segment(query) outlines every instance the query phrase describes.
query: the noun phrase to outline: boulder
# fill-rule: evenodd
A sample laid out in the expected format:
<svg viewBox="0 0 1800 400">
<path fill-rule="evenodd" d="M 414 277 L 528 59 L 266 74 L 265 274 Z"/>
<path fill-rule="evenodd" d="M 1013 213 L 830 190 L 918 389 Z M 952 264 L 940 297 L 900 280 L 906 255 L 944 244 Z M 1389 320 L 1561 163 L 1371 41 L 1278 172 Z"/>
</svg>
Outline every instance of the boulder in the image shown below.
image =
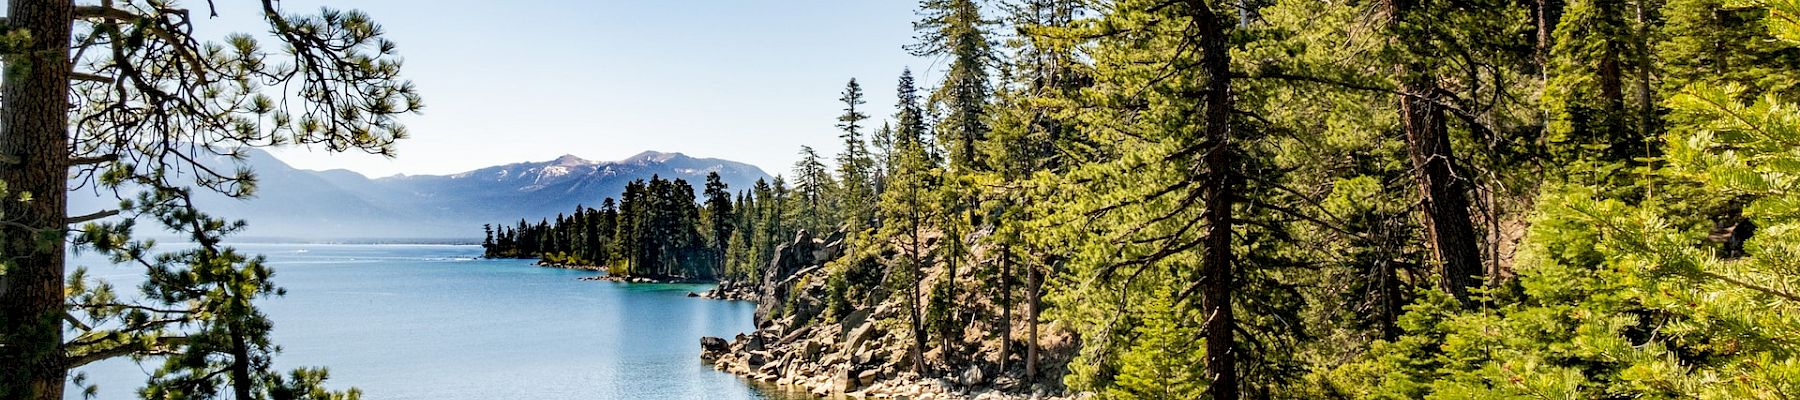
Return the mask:
<svg viewBox="0 0 1800 400">
<path fill-rule="evenodd" d="M 841 238 L 833 241 L 828 241 L 822 246 L 816 248 L 812 254 L 814 260 L 821 262 L 833 260 L 844 254 L 845 246 L 844 242 Z"/>
<path fill-rule="evenodd" d="M 984 376 L 978 365 L 970 365 L 968 369 L 963 372 L 960 377 L 961 381 L 960 383 L 966 386 L 972 386 L 980 384 L 983 380 Z"/>
<path fill-rule="evenodd" d="M 857 379 L 860 384 L 866 386 L 874 383 L 879 376 L 879 372 L 873 369 L 865 370 L 857 374 Z"/>
<path fill-rule="evenodd" d="M 863 348 L 857 350 L 851 358 L 852 362 L 859 365 L 874 364 L 882 357 L 881 353 L 874 350 L 874 349 Z"/>
<path fill-rule="evenodd" d="M 865 342 L 871 337 L 876 324 L 869 324 L 865 323 L 851 331 L 846 337 L 844 341 L 844 347 L 842 347 L 843 354 L 849 355 L 859 351 Z"/>
<path fill-rule="evenodd" d="M 722 354 L 730 351 L 730 346 L 724 339 L 716 337 L 707 336 L 700 339 L 700 343 L 703 350 L 703 355 L 710 355 Z"/>
<path fill-rule="evenodd" d="M 748 337 L 744 347 L 746 351 L 757 351 L 766 350 L 765 342 L 762 334 L 753 334 Z"/>
<path fill-rule="evenodd" d="M 842 333 L 843 338 L 847 340 L 850 333 L 854 332 L 854 330 L 863 326 L 868 322 L 869 318 L 872 314 L 872 310 L 866 308 L 862 308 L 851 312 L 842 319 L 840 332 Z"/>
<path fill-rule="evenodd" d="M 847 229 L 841 227 L 820 241 L 823 243 L 842 243 L 846 238 L 848 233 Z"/>
<path fill-rule="evenodd" d="M 821 347 L 819 341 L 809 340 L 804 342 L 799 356 L 803 360 L 817 360 Z"/>
<path fill-rule="evenodd" d="M 832 380 L 835 385 L 835 392 L 842 393 L 853 391 L 862 386 L 860 378 L 860 372 L 852 368 L 846 368 L 840 373 L 835 375 Z"/>
<path fill-rule="evenodd" d="M 775 343 L 782 344 L 787 344 L 799 339 L 804 335 L 805 335 L 811 330 L 811 326 L 800 326 L 781 338 Z"/>
</svg>

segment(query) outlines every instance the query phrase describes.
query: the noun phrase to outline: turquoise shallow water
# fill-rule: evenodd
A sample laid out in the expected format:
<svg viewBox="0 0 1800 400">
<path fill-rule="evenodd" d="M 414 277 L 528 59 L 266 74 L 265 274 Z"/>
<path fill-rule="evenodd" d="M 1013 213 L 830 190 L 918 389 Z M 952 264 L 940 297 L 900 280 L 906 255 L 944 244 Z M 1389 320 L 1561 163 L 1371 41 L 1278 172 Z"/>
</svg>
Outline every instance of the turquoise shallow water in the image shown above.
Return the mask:
<svg viewBox="0 0 1800 400">
<path fill-rule="evenodd" d="M 276 358 L 278 367 L 328 366 L 333 387 L 357 386 L 367 399 L 752 399 L 766 398 L 736 377 L 712 369 L 699 360 L 699 336 L 727 337 L 751 329 L 753 304 L 688 298 L 685 293 L 708 289 L 703 285 L 637 285 L 577 280 L 595 273 L 538 267 L 525 260 L 483 260 L 478 246 L 386 245 L 253 245 L 237 245 L 242 250 L 266 255 L 287 295 L 260 303 L 275 322 L 274 339 L 285 350 Z M 100 399 L 130 399 L 156 363 L 136 364 L 126 360 L 114 360 L 83 367 L 90 383 L 98 384 Z M 142 278 L 140 269 L 110 265 L 90 255 L 76 257 L 74 261 L 128 293 Z M 81 398 L 71 389 L 69 399 Z"/>
</svg>

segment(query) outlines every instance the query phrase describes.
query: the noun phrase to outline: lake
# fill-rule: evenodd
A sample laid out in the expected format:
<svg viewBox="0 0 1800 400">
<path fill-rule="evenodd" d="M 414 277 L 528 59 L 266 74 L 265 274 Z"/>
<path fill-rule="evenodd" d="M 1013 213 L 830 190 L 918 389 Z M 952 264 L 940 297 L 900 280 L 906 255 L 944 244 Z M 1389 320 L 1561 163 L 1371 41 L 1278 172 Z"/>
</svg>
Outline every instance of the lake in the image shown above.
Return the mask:
<svg viewBox="0 0 1800 400">
<path fill-rule="evenodd" d="M 530 260 L 485 260 L 478 246 L 412 245 L 293 245 L 237 244 L 245 252 L 265 254 L 276 273 L 273 280 L 289 294 L 260 302 L 276 326 L 272 337 L 283 349 L 275 364 L 283 370 L 301 366 L 329 366 L 331 388 L 359 387 L 367 399 L 770 399 L 733 375 L 716 371 L 698 359 L 700 336 L 728 337 L 752 329 L 752 303 L 687 298 L 687 292 L 708 290 L 708 285 L 632 284 L 577 280 L 597 273 L 532 266 Z M 160 362 L 150 361 L 141 366 L 128 360 L 110 360 L 80 369 L 99 390 L 99 399 L 130 399 Z M 141 269 L 110 265 L 91 254 L 73 257 L 75 264 L 88 266 L 92 275 L 114 283 L 123 296 L 143 280 Z M 80 392 L 71 387 L 68 399 L 80 399 Z"/>
</svg>

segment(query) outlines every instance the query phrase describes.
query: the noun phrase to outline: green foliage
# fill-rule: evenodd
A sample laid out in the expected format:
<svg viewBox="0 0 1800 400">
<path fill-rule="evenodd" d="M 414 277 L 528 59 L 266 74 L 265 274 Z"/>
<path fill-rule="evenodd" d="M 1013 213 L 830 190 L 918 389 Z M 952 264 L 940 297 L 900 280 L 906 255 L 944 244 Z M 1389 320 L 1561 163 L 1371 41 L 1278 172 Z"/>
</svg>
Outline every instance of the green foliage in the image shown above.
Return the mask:
<svg viewBox="0 0 1800 400">
<path fill-rule="evenodd" d="M 1560 165 L 1575 162 L 1625 162 L 1644 155 L 1646 135 L 1634 121 L 1651 117 L 1641 112 L 1632 112 L 1626 105 L 1649 93 L 1630 93 L 1636 90 L 1628 86 L 1629 71 L 1651 67 L 1637 62 L 1645 58 L 1638 43 L 1649 40 L 1636 34 L 1638 30 L 1627 19 L 1631 17 L 1627 0 L 1582 0 L 1569 2 L 1564 8 L 1550 55 L 1543 103 L 1550 108 L 1550 123 L 1545 132 L 1546 147 Z"/>
<path fill-rule="evenodd" d="M 1767 398 L 1800 388 L 1794 332 L 1800 332 L 1800 298 L 1787 289 L 1796 283 L 1794 217 L 1796 193 L 1788 182 L 1800 166 L 1793 160 L 1800 112 L 1768 91 L 1756 97 L 1744 86 L 1698 83 L 1667 100 L 1674 121 L 1705 121 L 1675 126 L 1665 138 L 1665 166 L 1657 171 L 1673 182 L 1689 182 L 1700 191 L 1672 191 L 1654 198 L 1621 198 L 1584 185 L 1560 184 L 1545 187 L 1518 260 L 1518 285 L 1490 293 L 1495 307 L 1463 311 L 1442 303 L 1422 303 L 1409 309 L 1404 337 L 1376 346 L 1365 358 L 1336 370 L 1337 388 L 1356 398 Z M 1742 216 L 1758 227 L 1738 258 L 1707 242 L 1712 226 L 1683 211 L 1722 198 L 1749 198 Z"/>
<path fill-rule="evenodd" d="M 1771 28 L 1784 28 L 1784 24 L 1790 24 L 1792 12 L 1782 10 L 1786 3 L 1736 0 L 1669 0 L 1660 12 L 1667 22 L 1661 26 L 1662 35 L 1667 39 L 1655 45 L 1665 74 L 1662 91 L 1674 93 L 1693 83 L 1736 83 L 1745 87 L 1745 94 L 1753 96 L 1766 92 L 1795 96 L 1794 87 L 1800 83 L 1800 50 L 1776 38 Z M 1777 4 L 1773 12 L 1763 4 Z"/>
<path fill-rule="evenodd" d="M 960 171 L 982 166 L 975 145 L 984 140 L 990 128 L 986 113 L 992 91 L 989 73 L 993 58 L 988 29 L 994 22 L 983 18 L 981 7 L 975 0 L 923 0 L 921 4 L 921 19 L 914 24 L 915 31 L 920 32 L 919 42 L 908 47 L 914 56 L 950 56 L 951 62 L 943 83 L 929 97 L 929 104 L 946 109 L 936 131 L 948 154 L 949 168 Z"/>
<path fill-rule="evenodd" d="M 1167 293 L 1150 295 L 1138 309 L 1144 311 L 1132 324 L 1133 344 L 1119 354 L 1118 369 L 1113 385 L 1108 386 L 1106 393 L 1108 398 L 1124 400 L 1152 399 L 1163 400 L 1190 399 L 1202 397 L 1209 382 L 1202 367 L 1205 363 L 1203 340 L 1198 324 L 1200 318 L 1191 310 L 1176 306 Z"/>
</svg>

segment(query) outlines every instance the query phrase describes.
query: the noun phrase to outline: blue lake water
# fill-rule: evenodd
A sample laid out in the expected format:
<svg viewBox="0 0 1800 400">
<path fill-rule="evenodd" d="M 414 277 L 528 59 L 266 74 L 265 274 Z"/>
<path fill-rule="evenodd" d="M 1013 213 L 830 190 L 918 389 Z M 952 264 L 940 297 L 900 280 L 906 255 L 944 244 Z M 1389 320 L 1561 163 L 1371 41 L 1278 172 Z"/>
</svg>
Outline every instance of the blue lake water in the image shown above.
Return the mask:
<svg viewBox="0 0 1800 400">
<path fill-rule="evenodd" d="M 698 359 L 700 336 L 728 337 L 752 329 L 752 303 L 687 298 L 685 293 L 708 289 L 702 285 L 637 285 L 577 280 L 596 273 L 537 267 L 525 260 L 483 260 L 478 246 L 390 245 L 249 245 L 238 245 L 239 250 L 266 255 L 287 295 L 259 303 L 275 323 L 273 338 L 284 350 L 276 359 L 277 367 L 329 366 L 332 388 L 360 387 L 366 399 L 752 399 L 766 398 L 736 377 L 713 369 Z M 99 390 L 99 399 L 130 399 L 159 362 L 139 365 L 128 360 L 110 360 L 80 369 Z M 142 269 L 110 265 L 90 254 L 73 260 L 128 293 L 142 280 Z M 71 388 L 68 399 L 80 398 L 80 392 Z"/>
</svg>

